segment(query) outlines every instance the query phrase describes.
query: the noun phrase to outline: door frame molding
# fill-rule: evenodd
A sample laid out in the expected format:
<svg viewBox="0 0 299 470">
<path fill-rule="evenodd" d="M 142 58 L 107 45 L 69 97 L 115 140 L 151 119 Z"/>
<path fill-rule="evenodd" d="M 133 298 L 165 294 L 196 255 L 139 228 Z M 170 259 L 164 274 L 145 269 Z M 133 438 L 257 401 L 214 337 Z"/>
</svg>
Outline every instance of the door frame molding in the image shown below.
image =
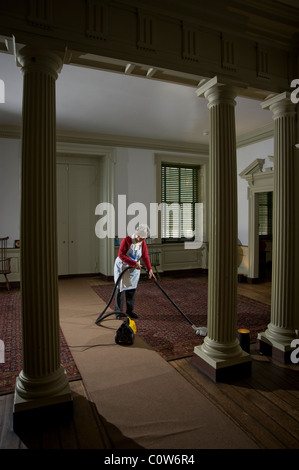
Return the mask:
<svg viewBox="0 0 299 470">
<path fill-rule="evenodd" d="M 270 167 L 264 170 L 265 159 L 257 158 L 246 168 L 238 175 L 243 179 L 247 180 L 248 184 L 248 219 L 248 279 L 252 282 L 259 277 L 259 252 L 258 201 L 258 193 L 274 191 L 274 168 Z M 272 163 L 275 159 L 269 155 L 269 159 Z"/>
<path fill-rule="evenodd" d="M 98 158 L 100 164 L 102 161 L 105 173 L 103 176 L 103 180 L 99 179 L 99 183 L 103 192 L 101 195 L 104 201 L 114 205 L 115 183 L 115 167 L 116 159 L 115 150 L 112 148 L 107 148 L 99 145 L 91 144 L 92 145 L 85 144 L 62 142 L 57 142 L 56 153 L 56 159 L 58 163 L 64 155 L 68 157 L 82 157 L 82 159 L 90 157 Z M 114 239 L 106 238 L 98 242 L 98 265 L 101 270 L 101 274 L 108 276 L 113 275 L 114 257 L 115 259 L 114 248 Z M 104 180 L 105 184 L 101 185 Z"/>
</svg>

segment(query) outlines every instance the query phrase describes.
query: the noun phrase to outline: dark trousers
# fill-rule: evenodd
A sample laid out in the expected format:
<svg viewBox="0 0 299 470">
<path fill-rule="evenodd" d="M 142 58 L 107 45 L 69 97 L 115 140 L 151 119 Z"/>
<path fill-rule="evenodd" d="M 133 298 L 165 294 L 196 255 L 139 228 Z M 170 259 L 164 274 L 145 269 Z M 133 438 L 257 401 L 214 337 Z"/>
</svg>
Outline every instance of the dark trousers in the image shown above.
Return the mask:
<svg viewBox="0 0 299 470">
<path fill-rule="evenodd" d="M 115 312 L 121 312 L 123 311 L 124 301 L 124 297 L 126 297 L 126 312 L 128 315 L 134 313 L 135 296 L 136 290 L 137 289 L 130 289 L 120 292 L 119 286 L 118 288 L 117 286 L 115 297 Z"/>
</svg>

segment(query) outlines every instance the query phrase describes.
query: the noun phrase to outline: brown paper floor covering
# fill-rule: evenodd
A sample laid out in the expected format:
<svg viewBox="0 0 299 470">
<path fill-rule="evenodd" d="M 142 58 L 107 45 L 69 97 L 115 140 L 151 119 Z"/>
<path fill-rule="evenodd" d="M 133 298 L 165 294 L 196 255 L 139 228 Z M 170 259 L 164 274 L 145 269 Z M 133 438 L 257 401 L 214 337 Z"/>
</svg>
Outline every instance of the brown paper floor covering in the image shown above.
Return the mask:
<svg viewBox="0 0 299 470">
<path fill-rule="evenodd" d="M 59 284 L 60 300 L 60 319 L 61 327 L 84 383 L 91 401 L 95 404 L 98 412 L 116 449 L 134 448 L 157 449 L 251 449 L 256 448 L 255 443 L 212 403 L 190 384 L 137 334 L 133 346 L 120 346 L 114 342 L 115 332 L 122 322 L 110 316 L 99 325 L 93 323 L 106 304 L 94 292 L 89 279 L 84 279 L 61 280 Z"/>
</svg>

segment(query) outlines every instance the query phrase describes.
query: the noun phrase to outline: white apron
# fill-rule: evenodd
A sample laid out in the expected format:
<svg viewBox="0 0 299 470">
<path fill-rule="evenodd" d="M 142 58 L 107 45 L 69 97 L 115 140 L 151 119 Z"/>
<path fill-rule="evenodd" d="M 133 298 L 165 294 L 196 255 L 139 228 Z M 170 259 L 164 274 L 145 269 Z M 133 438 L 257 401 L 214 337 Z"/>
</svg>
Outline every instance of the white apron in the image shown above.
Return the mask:
<svg viewBox="0 0 299 470">
<path fill-rule="evenodd" d="M 130 268 L 125 272 L 121 278 L 119 285 L 120 291 L 131 289 L 136 289 L 139 281 L 140 275 L 140 270 L 134 268 Z M 142 255 L 142 242 L 136 243 L 132 239 L 132 243 L 126 254 L 128 257 L 137 262 L 141 259 Z M 120 274 L 123 270 L 130 265 L 125 264 L 118 256 L 115 261 L 114 268 L 114 282 L 116 283 Z"/>
</svg>

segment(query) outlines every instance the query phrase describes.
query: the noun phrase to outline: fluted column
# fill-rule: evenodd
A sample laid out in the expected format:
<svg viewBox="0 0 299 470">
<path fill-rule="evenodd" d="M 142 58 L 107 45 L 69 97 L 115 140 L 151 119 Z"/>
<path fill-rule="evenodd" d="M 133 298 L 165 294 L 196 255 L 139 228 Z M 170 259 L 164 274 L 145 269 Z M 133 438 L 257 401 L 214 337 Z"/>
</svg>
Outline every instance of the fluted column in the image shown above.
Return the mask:
<svg viewBox="0 0 299 470">
<path fill-rule="evenodd" d="M 16 380 L 14 412 L 60 403 L 72 400 L 66 373 L 60 362 L 60 348 L 58 298 L 56 207 L 56 117 L 55 82 L 63 62 L 57 54 L 25 47 L 20 50 L 17 58 L 22 67 L 23 77 L 22 165 L 21 212 L 21 285 L 23 352 L 23 368 Z"/>
<path fill-rule="evenodd" d="M 208 332 L 203 344 L 194 348 L 194 361 L 195 365 L 208 373 L 213 379 L 217 380 L 234 371 L 240 373 L 240 364 L 246 364 L 247 374 L 251 356 L 242 351 L 237 336 L 237 229 L 237 178 L 236 155 L 235 114 L 235 99 L 237 92 L 233 87 L 219 84 L 216 79 L 212 79 L 200 88 L 197 92 L 198 96 L 203 94 L 208 101 L 208 107 L 210 111 L 210 151 L 209 206 L 210 210 L 209 261 L 208 310 Z"/>
<path fill-rule="evenodd" d="M 272 111 L 275 124 L 274 139 L 274 163 L 273 230 L 272 278 L 271 317 L 266 331 L 258 335 L 261 350 L 267 351 L 263 343 L 271 346 L 273 356 L 279 360 L 285 362 L 291 349 L 290 343 L 296 338 L 295 325 L 296 308 L 295 303 L 295 291 L 298 287 L 295 283 L 296 269 L 294 256 L 296 243 L 294 229 L 294 221 L 296 216 L 294 202 L 295 167 L 294 156 L 296 140 L 296 105 L 292 103 L 288 93 L 282 93 L 263 102 L 262 107 Z"/>
</svg>

